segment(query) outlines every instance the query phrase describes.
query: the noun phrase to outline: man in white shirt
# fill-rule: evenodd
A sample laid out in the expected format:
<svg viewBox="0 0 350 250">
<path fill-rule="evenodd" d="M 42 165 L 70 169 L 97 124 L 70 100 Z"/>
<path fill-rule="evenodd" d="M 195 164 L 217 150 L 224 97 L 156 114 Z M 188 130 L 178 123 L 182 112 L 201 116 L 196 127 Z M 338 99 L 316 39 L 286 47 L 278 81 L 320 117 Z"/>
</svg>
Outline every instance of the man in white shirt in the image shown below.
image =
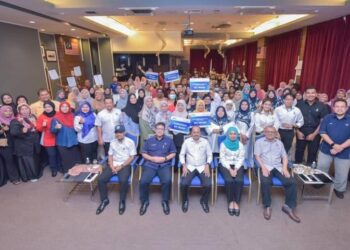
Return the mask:
<svg viewBox="0 0 350 250">
<path fill-rule="evenodd" d="M 193 127 L 191 131 L 191 137 L 185 140 L 182 146 L 179 158 L 182 165 L 182 176 L 180 186 L 181 184 L 182 207 L 183 213 L 187 212 L 188 208 L 188 189 L 192 181 L 195 176 L 199 176 L 202 185 L 204 189 L 200 202 L 201 206 L 205 213 L 209 213 L 209 208 L 208 203 L 211 187 L 210 164 L 212 160 L 212 151 L 209 142 L 205 139 L 200 137 L 201 132 L 199 127 Z"/>
<path fill-rule="evenodd" d="M 95 122 L 96 127 L 97 125 L 98 139 L 98 143 L 100 146 L 104 146 L 105 154 L 106 155 L 108 154 L 110 142 L 115 139 L 114 130 L 115 126 L 119 125 L 120 124 L 121 114 L 121 110 L 114 108 L 113 99 L 111 98 L 107 98 L 104 100 L 105 108 L 106 109 L 104 109 L 98 113 Z"/>
<path fill-rule="evenodd" d="M 134 142 L 130 139 L 125 136 L 125 127 L 122 125 L 117 125 L 115 128 L 115 138 L 110 144 L 108 155 L 108 165 L 104 169 L 98 180 L 98 185 L 100 196 L 101 203 L 97 209 L 96 212 L 97 215 L 103 212 L 104 208 L 109 204 L 107 184 L 113 175 L 118 175 L 120 188 L 119 214 L 123 214 L 125 210 L 125 202 L 127 194 L 128 188 L 128 183 L 131 172 L 131 168 L 130 164 L 134 158 L 136 154 L 136 148 Z"/>
<path fill-rule="evenodd" d="M 280 135 L 281 140 L 288 155 L 288 153 L 292 145 L 295 133 L 294 130 L 295 128 L 299 128 L 303 126 L 304 122 L 303 116 L 299 108 L 293 106 L 294 98 L 292 94 L 286 94 L 283 99 L 284 105 L 279 106 L 275 110 L 275 114 L 278 121 L 279 127 L 278 131 Z"/>
</svg>

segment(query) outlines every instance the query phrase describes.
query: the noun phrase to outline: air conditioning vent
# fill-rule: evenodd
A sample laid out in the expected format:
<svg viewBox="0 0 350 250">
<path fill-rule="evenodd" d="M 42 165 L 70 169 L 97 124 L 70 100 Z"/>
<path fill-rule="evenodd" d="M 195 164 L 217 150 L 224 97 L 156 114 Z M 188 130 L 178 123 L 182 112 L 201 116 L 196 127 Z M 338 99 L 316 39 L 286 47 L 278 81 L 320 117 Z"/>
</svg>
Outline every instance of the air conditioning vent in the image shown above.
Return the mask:
<svg viewBox="0 0 350 250">
<path fill-rule="evenodd" d="M 213 25 L 212 28 L 215 29 L 226 29 L 231 27 L 232 25 L 228 23 L 224 23 L 217 25 Z"/>
<path fill-rule="evenodd" d="M 153 13 L 153 10 L 151 9 L 130 9 L 131 12 L 137 15 L 141 15 L 145 14 L 144 15 Z"/>
</svg>

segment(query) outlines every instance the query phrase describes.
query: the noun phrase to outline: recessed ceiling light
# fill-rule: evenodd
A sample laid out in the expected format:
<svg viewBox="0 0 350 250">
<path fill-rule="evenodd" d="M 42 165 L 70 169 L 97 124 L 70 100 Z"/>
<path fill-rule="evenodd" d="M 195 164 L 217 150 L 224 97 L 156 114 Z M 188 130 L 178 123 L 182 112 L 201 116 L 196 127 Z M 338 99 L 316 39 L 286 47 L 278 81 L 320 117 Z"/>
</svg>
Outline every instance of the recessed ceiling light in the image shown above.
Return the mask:
<svg viewBox="0 0 350 250">
<path fill-rule="evenodd" d="M 135 31 L 130 29 L 116 20 L 110 17 L 106 16 L 85 16 L 85 18 L 90 20 L 94 22 L 109 28 L 116 31 L 124 34 L 128 36 L 134 35 L 135 33 Z"/>
<path fill-rule="evenodd" d="M 40 31 L 45 31 L 45 29 L 40 29 Z"/>
<path fill-rule="evenodd" d="M 91 35 L 91 33 L 87 33 L 87 35 Z"/>
<path fill-rule="evenodd" d="M 68 22 L 63 23 L 68 26 L 70 26 L 70 23 Z"/>
<path fill-rule="evenodd" d="M 242 12 L 238 13 L 242 16 L 244 13 Z"/>
<path fill-rule="evenodd" d="M 76 29 L 75 28 L 71 28 L 71 31 L 75 31 Z"/>
<path fill-rule="evenodd" d="M 30 24 L 35 24 L 35 21 L 29 21 Z"/>
</svg>

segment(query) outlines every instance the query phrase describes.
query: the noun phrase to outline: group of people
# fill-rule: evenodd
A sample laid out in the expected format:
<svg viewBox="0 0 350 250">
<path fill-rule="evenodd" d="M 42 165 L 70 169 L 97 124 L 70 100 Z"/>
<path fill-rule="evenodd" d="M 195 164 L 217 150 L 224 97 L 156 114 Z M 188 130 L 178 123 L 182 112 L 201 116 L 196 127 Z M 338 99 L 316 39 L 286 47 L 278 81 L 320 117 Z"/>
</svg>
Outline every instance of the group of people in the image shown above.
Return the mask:
<svg viewBox="0 0 350 250">
<path fill-rule="evenodd" d="M 111 84 L 105 89 L 93 87 L 87 79 L 81 89 L 59 90 L 53 100 L 46 89 L 39 89 L 37 102 L 30 104 L 25 96 L 18 96 L 15 100 L 10 93 L 2 93 L 0 111 L 0 185 L 5 184 L 7 179 L 14 184 L 29 181 L 35 182 L 42 176 L 44 166 L 49 165 L 53 178 L 58 172 L 65 173 L 77 163 L 87 163 L 108 156 L 108 163 L 98 179 L 101 201 L 96 213 L 100 214 L 108 204 L 107 182 L 116 173 L 120 181 L 120 192 L 119 213 L 123 215 L 131 170 L 130 165 L 136 155 L 141 155 L 144 160 L 140 182 L 141 215 L 146 213 L 149 202 L 149 186 L 154 176 L 159 175 L 162 191 L 162 205 L 165 215 L 170 213 L 169 203 L 172 177 L 171 162 L 173 158 L 182 165 L 181 192 L 183 212 L 187 212 L 189 206 L 188 189 L 194 177 L 199 176 L 204 190 L 200 202 L 204 212 L 209 212 L 208 200 L 211 188 L 211 176 L 210 165 L 214 157 L 218 157 L 220 164 L 218 170 L 225 180 L 229 214 L 239 216 L 244 170 L 254 166 L 254 157 L 260 168 L 264 215 L 267 220 L 271 217 L 271 178 L 275 176 L 280 179 L 286 190 L 286 200 L 282 209 L 294 221 L 301 222 L 295 212 L 296 204 L 296 185 L 287 166 L 290 158 L 296 163 L 317 164 L 318 168 L 327 172 L 333 162 L 335 167 L 335 195 L 343 199 L 346 189 L 350 164 L 350 92 L 340 89 L 330 102 L 327 95 L 318 93 L 315 87 L 307 86 L 303 93 L 294 81 L 282 82 L 277 90 L 270 84 L 265 92 L 256 81 L 248 82 L 243 74 L 210 74 L 210 89 L 208 93 L 192 92 L 189 87 L 189 77 L 183 76 L 179 82 L 166 83 L 160 74 L 158 82 L 148 82 L 145 77 L 132 77 L 126 82 L 120 82 L 114 76 Z M 169 127 L 172 117 L 188 118 L 191 113 L 209 113 L 212 118 L 209 126 L 203 127 L 192 126 L 189 138 L 183 133 L 173 130 Z M 126 133 L 139 137 L 138 144 L 126 137 Z M 293 142 L 295 140 L 295 154 L 292 154 Z M 218 139 L 226 134 L 224 141 Z M 308 154 L 304 160 L 306 146 Z"/>
</svg>

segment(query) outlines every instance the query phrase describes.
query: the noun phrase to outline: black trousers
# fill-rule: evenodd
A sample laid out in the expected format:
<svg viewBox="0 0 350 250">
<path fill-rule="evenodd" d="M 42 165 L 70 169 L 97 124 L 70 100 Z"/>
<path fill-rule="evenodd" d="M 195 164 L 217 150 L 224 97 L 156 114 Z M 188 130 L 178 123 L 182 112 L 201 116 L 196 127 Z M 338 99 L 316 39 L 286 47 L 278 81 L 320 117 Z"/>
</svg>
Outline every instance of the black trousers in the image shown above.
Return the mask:
<svg viewBox="0 0 350 250">
<path fill-rule="evenodd" d="M 201 173 L 198 172 L 198 170 L 191 171 L 193 172 L 188 171 L 187 175 L 183 177 L 181 177 L 180 187 L 182 199 L 184 201 L 188 201 L 188 190 L 194 177 L 198 176 L 200 178 L 201 184 L 204 188 L 201 199 L 202 202 L 208 203 L 209 199 L 210 192 L 212 184 L 211 181 L 211 177 L 209 177 L 205 176 L 204 171 Z"/>
<path fill-rule="evenodd" d="M 308 147 L 307 164 L 312 164 L 312 162 L 317 161 L 317 153 L 319 148 L 320 140 L 321 139 L 320 135 L 316 135 L 316 136 L 313 141 L 299 140 L 298 138 L 296 142 L 295 162 L 296 163 L 301 163 L 303 162 L 304 154 L 306 147 L 307 146 Z"/>
<path fill-rule="evenodd" d="M 289 206 L 291 208 L 295 208 L 297 204 L 296 199 L 297 201 L 297 189 L 295 181 L 293 177 L 287 178 L 280 173 L 277 169 L 273 169 L 270 173 L 268 177 L 263 176 L 261 169 L 260 170 L 260 175 L 262 194 L 263 203 L 264 207 L 270 207 L 271 205 L 271 195 L 272 177 L 276 177 L 281 181 L 283 186 L 285 189 L 285 204 Z"/>
<path fill-rule="evenodd" d="M 108 200 L 108 192 L 107 185 L 110 179 L 116 173 L 113 173 L 110 167 L 106 166 L 101 174 L 98 179 L 98 185 L 100 196 L 100 198 L 101 202 L 105 200 Z M 120 201 L 125 201 L 126 199 L 127 194 L 128 190 L 128 182 L 131 172 L 131 167 L 130 165 L 125 167 L 117 173 L 119 179 L 120 191 L 119 190 L 120 196 Z"/>
<path fill-rule="evenodd" d="M 14 157 L 12 148 L 8 147 L 0 147 L 0 159 L 5 167 L 7 173 L 8 179 L 12 182 L 20 180 L 19 172 L 18 171 L 18 167 Z"/>
<path fill-rule="evenodd" d="M 292 145 L 293 140 L 295 133 L 294 134 L 294 129 L 279 129 L 278 131 L 281 137 L 281 140 L 284 146 L 286 152 L 288 153 Z"/>
<path fill-rule="evenodd" d="M 81 158 L 80 151 L 78 146 L 74 146 L 69 148 L 60 146 L 57 146 L 59 153 L 61 157 L 62 163 L 62 169 L 63 173 L 67 173 L 69 169 L 73 167 L 76 163 L 77 164 L 81 163 Z"/>
<path fill-rule="evenodd" d="M 237 173 L 236 177 L 232 177 L 228 169 L 220 165 L 219 167 L 219 171 L 221 174 L 225 182 L 225 186 L 227 198 L 228 203 L 232 202 L 236 202 L 238 204 L 240 203 L 241 197 L 242 192 L 243 188 L 244 168 L 242 166 L 237 172 Z"/>
<path fill-rule="evenodd" d="M 91 163 L 94 159 L 97 159 L 97 150 L 98 144 L 96 140 L 95 142 L 91 143 L 86 143 L 88 144 L 83 143 L 79 143 L 81 153 L 82 161 L 85 162 L 88 157 Z"/>
<path fill-rule="evenodd" d="M 140 199 L 141 203 L 148 202 L 149 200 L 149 186 L 155 176 L 158 175 L 160 179 L 162 194 L 162 200 L 165 201 L 169 201 L 170 199 L 171 185 L 171 167 L 164 167 L 156 169 L 151 168 L 147 167 L 142 167 L 142 175 L 139 183 Z"/>
<path fill-rule="evenodd" d="M 108 156 L 109 146 L 110 148 L 110 143 L 109 142 L 105 142 L 103 146 L 104 146 L 105 156 Z"/>
</svg>

